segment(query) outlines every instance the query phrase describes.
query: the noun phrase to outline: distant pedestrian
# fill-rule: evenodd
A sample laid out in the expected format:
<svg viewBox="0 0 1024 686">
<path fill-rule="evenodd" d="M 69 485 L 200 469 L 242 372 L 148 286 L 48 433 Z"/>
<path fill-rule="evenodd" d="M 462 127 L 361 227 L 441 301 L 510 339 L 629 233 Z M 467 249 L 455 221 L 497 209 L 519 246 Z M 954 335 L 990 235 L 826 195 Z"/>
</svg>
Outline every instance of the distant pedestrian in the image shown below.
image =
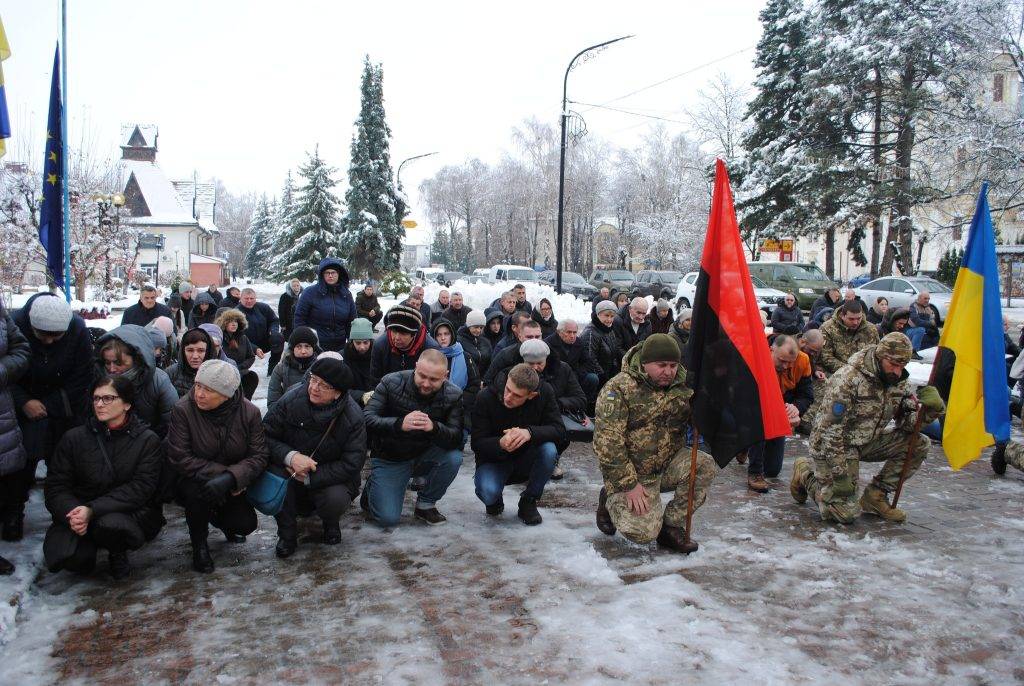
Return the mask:
<svg viewBox="0 0 1024 686">
<path fill-rule="evenodd" d="M 284 340 L 280 332 L 280 324 L 278 316 L 270 306 L 257 300 L 257 294 L 253 288 L 244 288 L 241 293 L 241 302 L 235 308 L 244 314 L 246 321 L 245 334 L 254 346 L 256 356 L 262 359 L 269 353 L 268 374 L 272 372 L 278 361 L 284 344 Z"/>
<path fill-rule="evenodd" d="M 367 283 L 356 297 L 355 303 L 358 317 L 364 318 L 371 322 L 371 327 L 376 327 L 383 317 L 383 312 L 381 308 L 375 287 L 372 283 Z"/>
<path fill-rule="evenodd" d="M 279 318 L 280 328 L 280 332 L 285 341 L 289 338 L 294 326 L 294 313 L 297 302 L 303 290 L 301 283 L 298 278 L 293 278 L 286 284 L 283 292 L 279 299 L 277 314 Z"/>
</svg>

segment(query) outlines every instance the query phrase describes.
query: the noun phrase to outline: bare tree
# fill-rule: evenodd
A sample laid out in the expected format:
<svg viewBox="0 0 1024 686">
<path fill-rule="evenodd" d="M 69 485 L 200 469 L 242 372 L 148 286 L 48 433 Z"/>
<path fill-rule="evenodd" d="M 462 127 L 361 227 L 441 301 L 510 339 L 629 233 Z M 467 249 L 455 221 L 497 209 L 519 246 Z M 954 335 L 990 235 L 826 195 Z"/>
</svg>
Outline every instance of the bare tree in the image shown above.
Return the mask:
<svg viewBox="0 0 1024 686">
<path fill-rule="evenodd" d="M 727 74 L 721 72 L 708 82 L 704 89 L 698 90 L 698 102 L 695 107 L 687 112 L 693 132 L 699 145 L 710 145 L 710 151 L 728 163 L 733 161 L 742 154 L 741 144 L 744 127 L 744 117 L 750 92 L 747 88 L 735 85 Z"/>
</svg>

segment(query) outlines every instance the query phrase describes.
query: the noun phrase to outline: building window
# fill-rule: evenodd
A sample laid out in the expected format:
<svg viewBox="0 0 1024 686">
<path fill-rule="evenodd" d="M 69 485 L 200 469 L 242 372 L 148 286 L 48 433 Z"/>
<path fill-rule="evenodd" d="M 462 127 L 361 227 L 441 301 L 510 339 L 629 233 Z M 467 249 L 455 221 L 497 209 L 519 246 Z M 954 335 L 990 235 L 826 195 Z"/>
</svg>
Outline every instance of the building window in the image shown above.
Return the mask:
<svg viewBox="0 0 1024 686">
<path fill-rule="evenodd" d="M 1004 96 L 1004 86 L 1005 78 L 1003 74 L 995 74 L 993 78 L 993 102 L 1000 103 L 998 102 L 1003 102 Z"/>
</svg>

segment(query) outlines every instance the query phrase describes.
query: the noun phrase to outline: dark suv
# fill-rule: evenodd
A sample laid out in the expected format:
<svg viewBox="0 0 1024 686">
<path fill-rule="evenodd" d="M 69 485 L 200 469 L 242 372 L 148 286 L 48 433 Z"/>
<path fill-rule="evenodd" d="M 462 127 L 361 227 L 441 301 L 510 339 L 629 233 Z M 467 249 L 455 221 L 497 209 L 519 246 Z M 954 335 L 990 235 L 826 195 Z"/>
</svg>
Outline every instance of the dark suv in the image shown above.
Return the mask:
<svg viewBox="0 0 1024 686">
<path fill-rule="evenodd" d="M 564 293 L 571 294 L 586 301 L 591 301 L 597 294 L 598 290 L 588 283 L 580 274 L 573 272 L 563 271 L 562 276 L 562 289 Z M 541 284 L 553 287 L 556 285 L 556 273 L 553 269 L 540 274 L 537 281 Z"/>
<path fill-rule="evenodd" d="M 609 289 L 611 298 L 620 291 L 629 292 L 634 279 L 633 273 L 627 270 L 621 269 L 610 268 L 608 269 L 595 269 L 590 276 L 589 283 L 599 290 L 605 287 Z"/>
<path fill-rule="evenodd" d="M 638 291 L 641 296 L 651 296 L 656 299 L 661 298 L 671 301 L 675 296 L 677 286 L 683 275 L 677 271 L 643 270 L 637 273 L 631 287 L 631 291 Z"/>
</svg>

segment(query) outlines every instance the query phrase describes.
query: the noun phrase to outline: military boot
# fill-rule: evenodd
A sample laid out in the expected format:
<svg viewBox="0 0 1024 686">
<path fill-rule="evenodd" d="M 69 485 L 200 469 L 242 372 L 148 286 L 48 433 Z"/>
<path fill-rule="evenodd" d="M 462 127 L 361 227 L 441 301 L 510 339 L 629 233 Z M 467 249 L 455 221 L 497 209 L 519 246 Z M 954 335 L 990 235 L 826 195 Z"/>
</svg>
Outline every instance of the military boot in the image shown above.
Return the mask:
<svg viewBox="0 0 1024 686">
<path fill-rule="evenodd" d="M 906 513 L 901 509 L 892 507 L 888 502 L 886 493 L 873 485 L 869 485 L 864 491 L 861 497 L 860 502 L 861 509 L 865 512 L 871 513 L 881 517 L 887 521 L 902 522 L 906 520 Z"/>
<path fill-rule="evenodd" d="M 605 488 L 602 488 L 599 495 L 599 501 L 596 516 L 596 521 L 598 529 L 605 534 L 611 536 L 616 533 L 616 529 L 606 505 L 607 496 Z"/>
<path fill-rule="evenodd" d="M 791 479 L 790 488 L 791 495 L 797 503 L 801 504 L 805 503 L 808 497 L 808 493 L 805 486 L 806 478 L 811 472 L 810 466 L 805 458 L 798 458 L 793 465 L 793 475 Z"/>
<path fill-rule="evenodd" d="M 657 540 L 658 545 L 687 555 L 697 550 L 699 546 L 695 541 L 686 539 L 684 532 L 682 528 L 667 525 L 663 525 L 658 535 Z"/>
<path fill-rule="evenodd" d="M 1005 457 L 1007 443 L 999 443 L 992 452 L 991 457 L 991 466 L 995 474 L 1000 475 L 1005 474 L 1007 463 Z"/>
</svg>

